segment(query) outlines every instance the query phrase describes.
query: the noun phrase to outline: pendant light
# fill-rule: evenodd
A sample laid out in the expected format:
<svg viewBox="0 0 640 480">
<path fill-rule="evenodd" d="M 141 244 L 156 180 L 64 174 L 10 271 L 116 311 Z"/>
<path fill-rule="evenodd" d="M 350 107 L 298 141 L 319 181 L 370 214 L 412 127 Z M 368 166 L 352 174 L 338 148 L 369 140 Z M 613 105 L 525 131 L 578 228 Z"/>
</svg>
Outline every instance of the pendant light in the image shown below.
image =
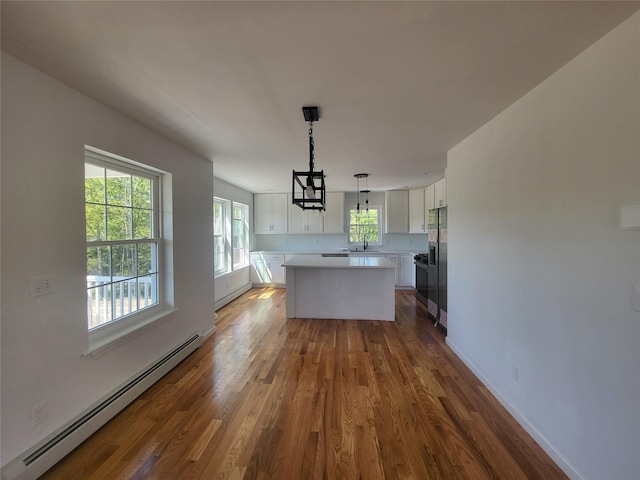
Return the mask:
<svg viewBox="0 0 640 480">
<path fill-rule="evenodd" d="M 368 174 L 366 173 L 360 173 L 353 175 L 356 179 L 357 198 L 357 202 L 356 211 L 359 215 L 361 210 L 360 205 L 360 193 L 366 193 L 367 197 L 366 198 L 366 207 L 368 212 L 368 196 L 369 190 L 360 190 L 360 180 L 363 179 L 367 180 Z"/>
<path fill-rule="evenodd" d="M 313 122 L 319 119 L 318 106 L 311 106 L 309 107 L 302 107 L 304 118 L 309 124 L 308 137 L 309 135 L 309 171 L 293 171 L 292 182 L 292 203 L 298 206 L 304 210 L 311 210 L 324 211 L 326 207 L 326 189 L 323 171 L 314 172 L 314 153 Z"/>
</svg>

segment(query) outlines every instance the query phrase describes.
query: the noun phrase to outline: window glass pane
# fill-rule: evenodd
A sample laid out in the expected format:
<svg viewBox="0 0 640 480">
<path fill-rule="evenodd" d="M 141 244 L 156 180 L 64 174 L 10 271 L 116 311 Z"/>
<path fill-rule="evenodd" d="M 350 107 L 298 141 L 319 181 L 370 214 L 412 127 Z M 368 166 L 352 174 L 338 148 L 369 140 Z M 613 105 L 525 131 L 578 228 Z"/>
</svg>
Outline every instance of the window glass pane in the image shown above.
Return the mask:
<svg viewBox="0 0 640 480">
<path fill-rule="evenodd" d="M 106 194 L 107 204 L 112 205 L 131 206 L 131 175 L 126 174 L 112 170 L 107 170 L 107 175 Z"/>
<path fill-rule="evenodd" d="M 132 210 L 129 208 L 107 206 L 107 231 L 106 238 L 111 241 L 116 240 L 129 240 L 133 238 L 132 231 Z"/>
<path fill-rule="evenodd" d="M 132 280 L 123 281 L 114 283 L 112 289 L 113 298 L 114 318 L 122 317 L 138 310 L 137 283 L 137 279 L 130 279 Z"/>
<path fill-rule="evenodd" d="M 224 244 L 224 237 L 220 236 L 216 236 L 214 239 L 214 268 L 216 272 L 226 271 L 226 258 Z"/>
<path fill-rule="evenodd" d="M 136 260 L 136 244 L 131 244 L 129 245 L 116 245 L 112 246 L 112 255 L 111 259 L 112 273 L 114 280 L 120 280 L 127 278 L 134 277 L 136 274 L 135 264 Z"/>
<path fill-rule="evenodd" d="M 99 205 L 87 203 L 85 206 L 86 228 L 86 237 L 87 241 L 105 240 L 106 236 L 106 211 L 104 205 Z"/>
<path fill-rule="evenodd" d="M 138 239 L 144 239 L 153 237 L 152 232 L 152 210 L 132 209 L 133 223 L 133 238 Z"/>
<path fill-rule="evenodd" d="M 349 243 L 359 243 L 364 241 L 366 236 L 367 242 L 376 243 L 380 243 L 380 212 L 379 207 L 369 207 L 369 210 L 361 210 L 359 214 L 356 209 L 350 209 L 349 215 L 350 220 Z"/>
<path fill-rule="evenodd" d="M 146 209 L 152 209 L 152 182 L 150 179 L 134 176 L 133 177 L 132 203 L 134 207 Z"/>
<path fill-rule="evenodd" d="M 91 247 L 87 248 L 87 276 L 93 277 L 90 279 L 95 284 L 99 284 L 111 281 L 111 246 L 102 246 L 100 247 Z"/>
<path fill-rule="evenodd" d="M 154 305 L 157 301 L 158 275 L 157 273 L 152 273 L 154 274 L 138 277 L 138 307 L 143 308 Z"/>
<path fill-rule="evenodd" d="M 155 266 L 155 244 L 137 244 L 137 275 L 141 276 L 148 275 L 155 272 L 157 270 Z"/>
<path fill-rule="evenodd" d="M 223 204 L 215 200 L 214 205 L 214 235 L 224 235 L 224 211 Z"/>
<path fill-rule="evenodd" d="M 85 167 L 85 202 L 104 204 L 105 198 L 105 169 L 94 165 L 86 164 Z"/>
<path fill-rule="evenodd" d="M 105 284 L 107 285 L 93 286 L 88 289 L 88 318 L 89 328 L 94 328 L 112 320 L 111 295 L 111 284 Z"/>
</svg>

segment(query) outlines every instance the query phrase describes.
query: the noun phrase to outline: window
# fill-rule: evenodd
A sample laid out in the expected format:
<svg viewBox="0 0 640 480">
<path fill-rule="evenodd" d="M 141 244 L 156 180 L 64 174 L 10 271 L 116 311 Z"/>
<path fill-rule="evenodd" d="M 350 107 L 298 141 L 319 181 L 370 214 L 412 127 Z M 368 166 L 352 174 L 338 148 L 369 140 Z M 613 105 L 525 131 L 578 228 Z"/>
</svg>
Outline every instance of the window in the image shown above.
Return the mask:
<svg viewBox="0 0 640 480">
<path fill-rule="evenodd" d="M 160 178 L 158 173 L 135 164 L 109 157 L 87 149 L 85 153 L 85 206 L 87 263 L 88 325 L 89 330 L 135 315 L 160 304 L 159 294 L 161 245 L 159 218 L 160 204 L 159 186 Z"/>
<path fill-rule="evenodd" d="M 214 273 L 216 277 L 248 265 L 249 261 L 249 209 L 247 205 L 225 199 L 214 197 Z"/>
<path fill-rule="evenodd" d="M 225 240 L 226 236 L 225 233 L 226 215 L 227 205 L 228 201 L 222 199 L 214 198 L 214 271 L 215 275 L 221 274 L 227 272 L 227 260 Z"/>
<path fill-rule="evenodd" d="M 349 243 L 363 243 L 366 237 L 367 242 L 374 244 L 381 244 L 380 229 L 380 206 L 369 206 L 369 209 L 362 209 L 359 214 L 355 207 L 350 208 L 349 215 Z"/>
<path fill-rule="evenodd" d="M 233 226 L 232 232 L 233 234 L 233 240 L 232 244 L 233 250 L 233 268 L 235 269 L 247 265 L 249 261 L 248 230 L 248 206 L 240 203 L 233 202 L 232 212 Z"/>
</svg>

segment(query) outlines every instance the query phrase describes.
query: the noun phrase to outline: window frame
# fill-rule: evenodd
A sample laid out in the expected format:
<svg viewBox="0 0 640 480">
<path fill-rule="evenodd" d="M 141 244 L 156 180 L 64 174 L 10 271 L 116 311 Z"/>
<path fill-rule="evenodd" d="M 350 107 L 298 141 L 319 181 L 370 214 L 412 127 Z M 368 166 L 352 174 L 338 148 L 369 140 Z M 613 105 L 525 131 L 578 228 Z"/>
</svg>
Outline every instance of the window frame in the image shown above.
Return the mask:
<svg viewBox="0 0 640 480">
<path fill-rule="evenodd" d="M 85 146 L 83 167 L 90 165 L 151 180 L 151 215 L 150 238 L 103 240 L 85 240 L 86 249 L 105 246 L 155 244 L 155 254 L 152 247 L 152 255 L 155 259 L 156 267 L 153 272 L 156 277 L 155 288 L 155 302 L 131 312 L 114 317 L 112 312 L 111 319 L 92 327 L 90 323 L 90 304 L 88 277 L 85 292 L 87 303 L 87 325 L 89 337 L 89 353 L 94 354 L 99 351 L 105 350 L 119 340 L 126 340 L 129 333 L 137 332 L 141 328 L 154 322 L 171 311 L 167 309 L 167 302 L 171 296 L 165 289 L 165 263 L 166 253 L 163 240 L 166 233 L 163 224 L 163 212 L 162 195 L 165 173 L 152 167 L 100 150 Z M 131 278 L 137 279 L 144 277 L 137 270 Z M 85 224 L 87 219 L 86 183 L 85 185 Z M 112 279 L 111 284 L 118 283 L 113 281 L 113 272 L 109 272 Z M 106 196 L 106 185 L 104 205 L 108 207 Z M 132 201 L 131 210 L 136 209 Z M 112 297 L 111 309 L 114 301 Z M 87 278 L 89 271 L 87 266 Z"/>
<path fill-rule="evenodd" d="M 232 271 L 248 266 L 249 262 L 249 206 L 243 203 L 231 201 L 231 233 Z M 235 222 L 240 220 L 242 227 L 242 231 L 239 235 L 235 233 Z M 242 240 L 242 247 L 235 247 L 235 238 L 240 236 Z M 235 217 L 235 212 L 236 208 L 240 208 L 242 215 L 239 219 Z M 238 251 L 238 256 L 242 259 L 236 263 L 236 251 Z"/>
<path fill-rule="evenodd" d="M 250 248 L 249 244 L 250 228 L 249 216 L 250 214 L 249 206 L 243 203 L 220 197 L 214 195 L 214 223 L 213 227 L 214 233 L 214 278 L 218 278 L 238 270 L 249 266 L 249 252 Z M 233 244 L 234 236 L 234 208 L 237 206 L 241 207 L 244 212 L 242 237 L 244 254 L 241 262 L 234 262 L 234 248 Z M 223 252 L 216 252 L 216 237 L 220 237 L 221 234 L 216 234 L 216 203 L 222 206 L 222 225 L 219 226 L 222 231 L 222 243 L 224 250 Z M 224 258 L 224 265 L 217 265 L 216 258 Z"/>
<path fill-rule="evenodd" d="M 367 240 L 369 245 L 381 246 L 383 243 L 382 216 L 382 205 L 369 205 L 369 210 L 373 209 L 377 211 L 377 226 L 376 224 L 378 240 L 376 241 Z M 352 240 L 351 233 L 352 227 L 357 227 L 363 225 L 359 223 L 352 223 L 352 213 L 358 210 L 354 204 L 348 211 L 348 226 L 347 235 L 348 245 L 358 245 L 362 244 L 364 239 L 362 238 L 361 234 L 357 234 L 358 236 L 357 240 Z M 361 213 L 367 209 L 365 208 L 361 208 Z"/>
<path fill-rule="evenodd" d="M 227 213 L 229 200 L 214 196 L 214 260 L 214 278 L 225 274 L 229 272 L 229 261 L 227 240 L 228 224 L 228 215 Z M 219 225 L 220 233 L 216 233 L 216 204 L 220 205 L 221 215 L 220 219 L 221 225 Z M 222 244 L 222 251 L 217 251 L 216 239 L 220 239 Z M 222 265 L 218 265 L 216 261 L 217 257 L 223 259 Z"/>
</svg>

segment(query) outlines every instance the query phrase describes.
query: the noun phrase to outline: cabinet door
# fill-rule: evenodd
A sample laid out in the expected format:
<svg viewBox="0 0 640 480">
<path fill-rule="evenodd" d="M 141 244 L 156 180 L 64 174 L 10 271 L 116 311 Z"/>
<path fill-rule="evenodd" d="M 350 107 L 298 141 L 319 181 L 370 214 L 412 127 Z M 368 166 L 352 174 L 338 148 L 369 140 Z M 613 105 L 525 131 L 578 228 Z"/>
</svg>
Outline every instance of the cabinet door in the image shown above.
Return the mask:
<svg viewBox="0 0 640 480">
<path fill-rule="evenodd" d="M 428 211 L 432 209 L 436 208 L 435 199 L 435 184 L 431 184 L 425 188 L 425 212 L 428 216 Z"/>
<path fill-rule="evenodd" d="M 403 191 L 386 191 L 385 233 L 409 233 L 409 192 L 405 190 Z"/>
<path fill-rule="evenodd" d="M 251 282 L 254 284 L 259 284 L 266 283 L 267 273 L 267 267 L 265 263 L 261 253 L 258 252 L 250 254 L 250 263 L 251 267 L 250 272 Z"/>
<path fill-rule="evenodd" d="M 286 193 L 279 193 L 277 194 L 270 194 L 272 207 L 272 227 L 271 233 L 288 233 L 288 197 Z"/>
<path fill-rule="evenodd" d="M 403 286 L 415 286 L 415 279 L 414 281 L 415 273 L 415 268 L 412 255 L 400 255 L 400 261 L 398 275 L 398 279 L 397 284 Z"/>
<path fill-rule="evenodd" d="M 344 192 L 328 192 L 326 195 L 326 210 L 324 213 L 324 226 L 323 231 L 327 234 L 344 234 Z"/>
<path fill-rule="evenodd" d="M 289 193 L 288 208 L 289 206 L 288 232 L 296 234 L 301 233 L 306 233 L 307 219 L 306 212 L 302 210 L 299 206 L 292 204 L 291 200 L 291 196 Z"/>
<path fill-rule="evenodd" d="M 424 196 L 425 188 L 420 189 L 409 190 L 409 233 L 423 233 L 426 231 L 425 218 L 425 203 Z"/>
<path fill-rule="evenodd" d="M 267 263 L 269 271 L 271 275 L 271 283 L 278 284 L 286 284 L 285 275 L 285 267 L 281 266 L 284 260 L 282 259 L 276 261 L 272 260 Z"/>
<path fill-rule="evenodd" d="M 446 196 L 446 180 L 442 179 L 434 184 L 435 188 L 435 208 L 443 207 L 447 205 Z"/>
<path fill-rule="evenodd" d="M 325 212 L 315 211 L 305 211 L 304 213 L 306 218 L 305 222 L 306 226 L 306 233 L 310 233 L 319 234 L 323 233 Z"/>
<path fill-rule="evenodd" d="M 272 223 L 272 205 L 271 196 L 268 194 L 254 194 L 254 233 L 258 234 L 271 233 Z"/>
</svg>

